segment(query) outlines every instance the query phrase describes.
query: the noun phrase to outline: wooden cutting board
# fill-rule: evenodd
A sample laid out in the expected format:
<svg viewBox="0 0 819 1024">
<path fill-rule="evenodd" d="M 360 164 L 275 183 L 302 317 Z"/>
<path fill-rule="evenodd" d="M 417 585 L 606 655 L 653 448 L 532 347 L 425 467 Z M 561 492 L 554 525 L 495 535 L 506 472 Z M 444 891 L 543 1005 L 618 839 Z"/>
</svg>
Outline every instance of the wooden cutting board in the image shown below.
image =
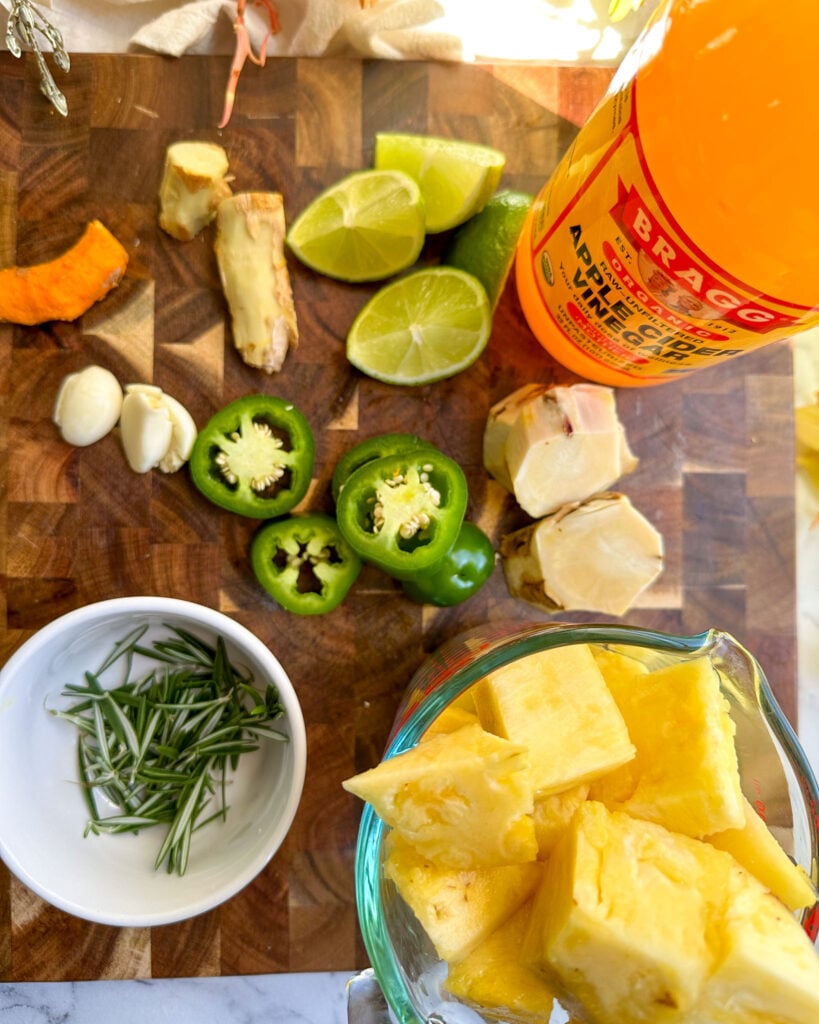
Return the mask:
<svg viewBox="0 0 819 1024">
<path fill-rule="evenodd" d="M 310 419 L 317 441 L 317 464 L 308 507 L 330 510 L 329 479 L 338 456 L 359 439 L 392 429 L 421 432 L 464 465 L 470 484 L 469 515 L 496 539 L 526 520 L 481 469 L 481 438 L 488 406 L 525 382 L 572 380 L 532 339 L 510 286 L 502 299 L 488 351 L 467 373 L 433 386 L 404 391 L 363 378 L 346 364 L 343 338 L 372 287 L 342 286 L 291 265 L 302 342 L 279 376 L 268 377 L 243 366 L 232 347 L 209 234 L 183 245 L 158 230 L 156 197 L 165 147 L 179 138 L 213 139 L 227 148 L 236 189 L 280 189 L 290 220 L 324 185 L 371 162 L 374 132 L 391 128 L 490 142 L 507 153 L 506 186 L 534 192 L 549 174 L 610 79 L 606 70 L 284 59 L 244 71 L 232 122 L 218 132 L 227 58 L 81 55 L 61 80 L 71 113 L 63 120 L 39 94 L 35 62 L 0 58 L 0 265 L 46 260 L 73 241 L 89 218 L 100 217 L 131 254 L 127 276 L 119 288 L 78 322 L 26 329 L 0 325 L 0 660 L 54 617 L 85 603 L 120 595 L 159 594 L 193 599 L 233 615 L 271 646 L 296 684 L 310 737 L 308 775 L 301 810 L 283 849 L 254 883 L 224 906 L 187 923 L 154 929 L 117 929 L 85 923 L 44 905 L 0 865 L 0 981 L 183 976 L 350 969 L 365 962 L 354 910 L 353 861 L 359 805 L 341 790 L 341 780 L 377 761 L 400 696 L 422 658 L 445 638 L 489 618 L 543 619 L 542 612 L 509 598 L 499 568 L 481 594 L 454 610 L 434 610 L 409 603 L 386 577 L 366 569 L 343 606 L 328 617 L 301 619 L 278 610 L 253 581 L 246 554 L 256 524 L 217 510 L 198 495 L 185 472 L 139 476 L 127 470 L 116 433 L 83 451 L 63 444 L 49 418 L 62 376 L 95 361 L 112 369 L 122 381 L 154 381 L 185 404 L 200 425 L 228 400 L 259 390 L 292 399 Z M 788 714 L 795 715 L 794 506 L 791 351 L 784 343 L 666 388 L 618 392 L 618 407 L 641 465 L 621 486 L 666 537 L 666 570 L 626 620 L 684 634 L 719 626 L 742 640 L 763 663 Z"/>
</svg>

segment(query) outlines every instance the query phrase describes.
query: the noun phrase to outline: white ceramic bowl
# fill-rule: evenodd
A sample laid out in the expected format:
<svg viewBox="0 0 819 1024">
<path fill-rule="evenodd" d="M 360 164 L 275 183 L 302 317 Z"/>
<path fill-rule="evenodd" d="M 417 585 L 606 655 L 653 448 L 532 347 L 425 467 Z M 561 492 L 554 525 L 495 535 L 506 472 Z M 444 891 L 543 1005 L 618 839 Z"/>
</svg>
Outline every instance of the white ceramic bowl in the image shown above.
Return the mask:
<svg viewBox="0 0 819 1024">
<path fill-rule="evenodd" d="M 277 659 L 253 633 L 221 613 L 191 602 L 155 597 L 129 597 L 92 604 L 58 618 L 38 632 L 13 654 L 0 673 L 0 856 L 15 875 L 47 902 L 78 917 L 114 926 L 152 926 L 176 922 L 207 911 L 236 894 L 264 868 L 283 841 L 295 815 L 302 791 L 306 764 L 306 740 L 302 712 L 292 684 Z M 83 836 L 89 814 L 78 783 L 76 726 L 49 713 L 50 708 L 66 709 L 72 701 L 60 695 L 66 683 L 82 683 L 85 670 L 96 670 L 118 640 L 140 622 L 150 626 L 142 642 L 169 635 L 166 624 L 182 627 L 211 642 L 221 634 L 233 664 L 248 668 L 260 690 L 269 682 L 276 686 L 286 713 L 272 724 L 289 735 L 289 742 L 263 741 L 259 750 L 242 755 L 230 785 L 227 820 L 210 822 L 194 833 L 187 870 L 181 876 L 153 866 L 164 831 L 158 826 L 133 834 Z"/>
</svg>

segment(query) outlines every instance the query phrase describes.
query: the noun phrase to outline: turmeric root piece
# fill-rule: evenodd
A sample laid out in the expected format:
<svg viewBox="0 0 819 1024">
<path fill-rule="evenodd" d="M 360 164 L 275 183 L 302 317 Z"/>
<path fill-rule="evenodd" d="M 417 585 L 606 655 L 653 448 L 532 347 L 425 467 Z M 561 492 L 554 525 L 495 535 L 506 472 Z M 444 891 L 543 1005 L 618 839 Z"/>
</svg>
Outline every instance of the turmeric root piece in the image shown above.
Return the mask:
<svg viewBox="0 0 819 1024">
<path fill-rule="evenodd" d="M 609 492 L 565 507 L 556 513 L 504 537 L 499 547 L 509 594 L 549 610 L 586 610 L 620 616 L 630 608 L 638 596 L 663 571 L 663 538 L 623 494 Z"/>
<path fill-rule="evenodd" d="M 84 314 L 92 305 L 106 296 L 122 279 L 128 263 L 128 254 L 122 245 L 99 220 L 90 221 L 78 241 L 61 255 L 50 261 L 26 267 L 13 266 L 0 270 L 0 320 L 30 326 L 53 320 L 72 321 Z"/>
<path fill-rule="evenodd" d="M 214 219 L 220 202 L 231 195 L 231 189 L 227 178 L 228 160 L 225 150 L 218 145 L 206 142 L 182 141 L 170 145 L 166 152 L 164 169 L 159 191 L 160 209 L 159 223 L 161 228 L 173 237 L 182 241 L 189 241 Z"/>
<path fill-rule="evenodd" d="M 484 457 L 486 468 L 503 485 L 512 492 L 521 508 L 535 519 L 550 514 L 566 504 L 583 500 L 610 487 L 620 477 L 636 468 L 637 460 L 629 448 L 623 426 L 617 415 L 614 394 L 612 388 L 591 384 L 578 384 L 566 387 L 529 385 L 516 391 L 490 410 L 484 436 Z"/>
<path fill-rule="evenodd" d="M 217 212 L 217 234 L 215 249 L 223 288 L 231 313 L 234 344 L 242 358 L 249 365 L 273 374 L 281 369 L 290 348 L 297 346 L 298 330 L 290 280 L 284 252 L 285 222 L 282 197 L 278 192 L 239 193 L 221 202 Z"/>
</svg>

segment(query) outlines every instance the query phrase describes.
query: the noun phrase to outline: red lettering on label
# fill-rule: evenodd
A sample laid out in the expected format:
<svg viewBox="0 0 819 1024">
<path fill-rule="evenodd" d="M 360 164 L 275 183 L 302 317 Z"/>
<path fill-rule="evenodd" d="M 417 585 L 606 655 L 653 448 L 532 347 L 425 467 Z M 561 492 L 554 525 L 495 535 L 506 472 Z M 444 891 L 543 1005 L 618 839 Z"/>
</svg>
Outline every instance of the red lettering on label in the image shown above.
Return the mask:
<svg viewBox="0 0 819 1024">
<path fill-rule="evenodd" d="M 594 342 L 625 362 L 638 365 L 643 365 L 649 362 L 647 358 L 636 355 L 614 342 L 596 328 L 594 324 L 588 320 L 579 308 L 574 303 L 568 302 L 567 307 L 567 312 L 577 327 Z"/>
<path fill-rule="evenodd" d="M 653 216 L 635 188 L 628 190 L 618 181 L 618 201 L 609 213 L 630 240 L 639 255 L 640 272 L 646 288 L 662 302 L 664 297 L 673 296 L 674 304 L 698 319 L 721 319 L 758 334 L 797 325 L 798 318 L 766 307 L 728 289 L 704 267 L 696 264 L 679 246 L 669 232 Z"/>
</svg>

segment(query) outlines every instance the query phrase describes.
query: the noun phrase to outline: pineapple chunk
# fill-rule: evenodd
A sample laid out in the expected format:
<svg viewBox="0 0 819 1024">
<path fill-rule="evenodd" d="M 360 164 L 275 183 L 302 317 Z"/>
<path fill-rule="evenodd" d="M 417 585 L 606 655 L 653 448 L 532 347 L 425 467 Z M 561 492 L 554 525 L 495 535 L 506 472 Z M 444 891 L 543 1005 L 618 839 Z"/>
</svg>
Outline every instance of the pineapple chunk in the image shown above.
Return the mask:
<svg viewBox="0 0 819 1024">
<path fill-rule="evenodd" d="M 442 867 L 421 854 L 394 832 L 387 836 L 387 855 L 384 862 L 384 875 L 394 882 L 400 895 L 416 916 L 440 957 L 448 962 L 457 962 L 467 955 L 495 929 L 502 924 L 531 896 L 541 877 L 542 867 L 535 862 L 465 870 Z"/>
<path fill-rule="evenodd" d="M 553 1006 L 553 996 L 540 975 L 521 964 L 519 958 L 520 948 L 528 926 L 531 904 L 527 902 L 504 924 L 497 929 L 460 963 L 451 966 L 445 984 L 446 989 L 466 1004 L 478 1009 L 484 1020 L 501 1020 L 510 1024 L 542 1024 L 549 1020 Z"/>
<path fill-rule="evenodd" d="M 523 747 L 487 732 L 477 724 L 470 724 L 450 733 L 442 733 L 344 782 L 343 787 L 372 805 L 377 815 L 416 847 L 421 854 L 447 867 L 468 868 L 535 861 L 537 850 L 532 817 L 533 797 L 528 758 Z"/>
<path fill-rule="evenodd" d="M 630 678 L 611 676 L 609 686 L 637 751 L 634 761 L 592 784 L 590 797 L 643 819 L 654 821 L 689 836 L 700 837 L 729 828 L 742 828 L 745 818 L 734 739 L 734 727 L 725 697 L 720 692 L 718 674 L 707 657 L 701 657 Z"/>
<path fill-rule="evenodd" d="M 484 728 L 528 749 L 533 790 L 539 795 L 560 792 L 601 775 L 629 761 L 635 753 L 623 720 L 587 645 L 572 645 L 535 653 L 500 668 L 475 684 L 474 691 L 479 718 Z"/>
<path fill-rule="evenodd" d="M 575 811 L 580 804 L 588 798 L 589 784 L 584 783 L 563 792 L 544 796 L 535 796 L 533 817 L 538 848 L 538 859 L 546 860 L 556 844 L 568 826 Z"/>
<path fill-rule="evenodd" d="M 476 708 L 474 698 L 474 687 L 469 687 L 453 700 L 451 707 L 455 707 L 470 711 L 476 714 Z"/>
<path fill-rule="evenodd" d="M 804 869 L 792 862 L 754 808 L 747 800 L 743 799 L 745 822 L 740 829 L 728 829 L 706 837 L 707 841 L 716 847 L 729 853 L 790 910 L 794 911 L 813 906 L 817 899 L 817 895 Z"/>
<path fill-rule="evenodd" d="M 455 731 L 465 725 L 477 723 L 478 719 L 476 712 L 467 709 L 453 704 L 445 708 L 433 721 L 421 737 L 420 742 L 424 742 L 436 735 Z"/>
<path fill-rule="evenodd" d="M 693 1008 L 714 963 L 711 894 L 724 892 L 732 862 L 730 857 L 701 842 L 669 832 L 661 826 L 606 809 L 601 803 L 588 801 L 581 805 L 546 865 L 543 880 L 536 895 L 522 956 L 524 962 L 540 972 L 567 1010 L 590 1024 L 658 1024 L 682 1020 L 679 1014 Z"/>
<path fill-rule="evenodd" d="M 592 654 L 607 684 L 613 693 L 630 683 L 634 676 L 647 674 L 648 670 L 647 666 L 636 656 L 630 653 L 627 647 L 618 647 L 591 645 Z"/>
<path fill-rule="evenodd" d="M 722 923 L 722 945 L 720 961 L 705 985 L 699 1002 L 690 1017 L 685 1016 L 685 1024 L 815 1024 L 819 1019 L 819 959 L 811 942 L 796 920 L 764 886 L 736 864 L 729 878 L 725 913 Z"/>
</svg>

